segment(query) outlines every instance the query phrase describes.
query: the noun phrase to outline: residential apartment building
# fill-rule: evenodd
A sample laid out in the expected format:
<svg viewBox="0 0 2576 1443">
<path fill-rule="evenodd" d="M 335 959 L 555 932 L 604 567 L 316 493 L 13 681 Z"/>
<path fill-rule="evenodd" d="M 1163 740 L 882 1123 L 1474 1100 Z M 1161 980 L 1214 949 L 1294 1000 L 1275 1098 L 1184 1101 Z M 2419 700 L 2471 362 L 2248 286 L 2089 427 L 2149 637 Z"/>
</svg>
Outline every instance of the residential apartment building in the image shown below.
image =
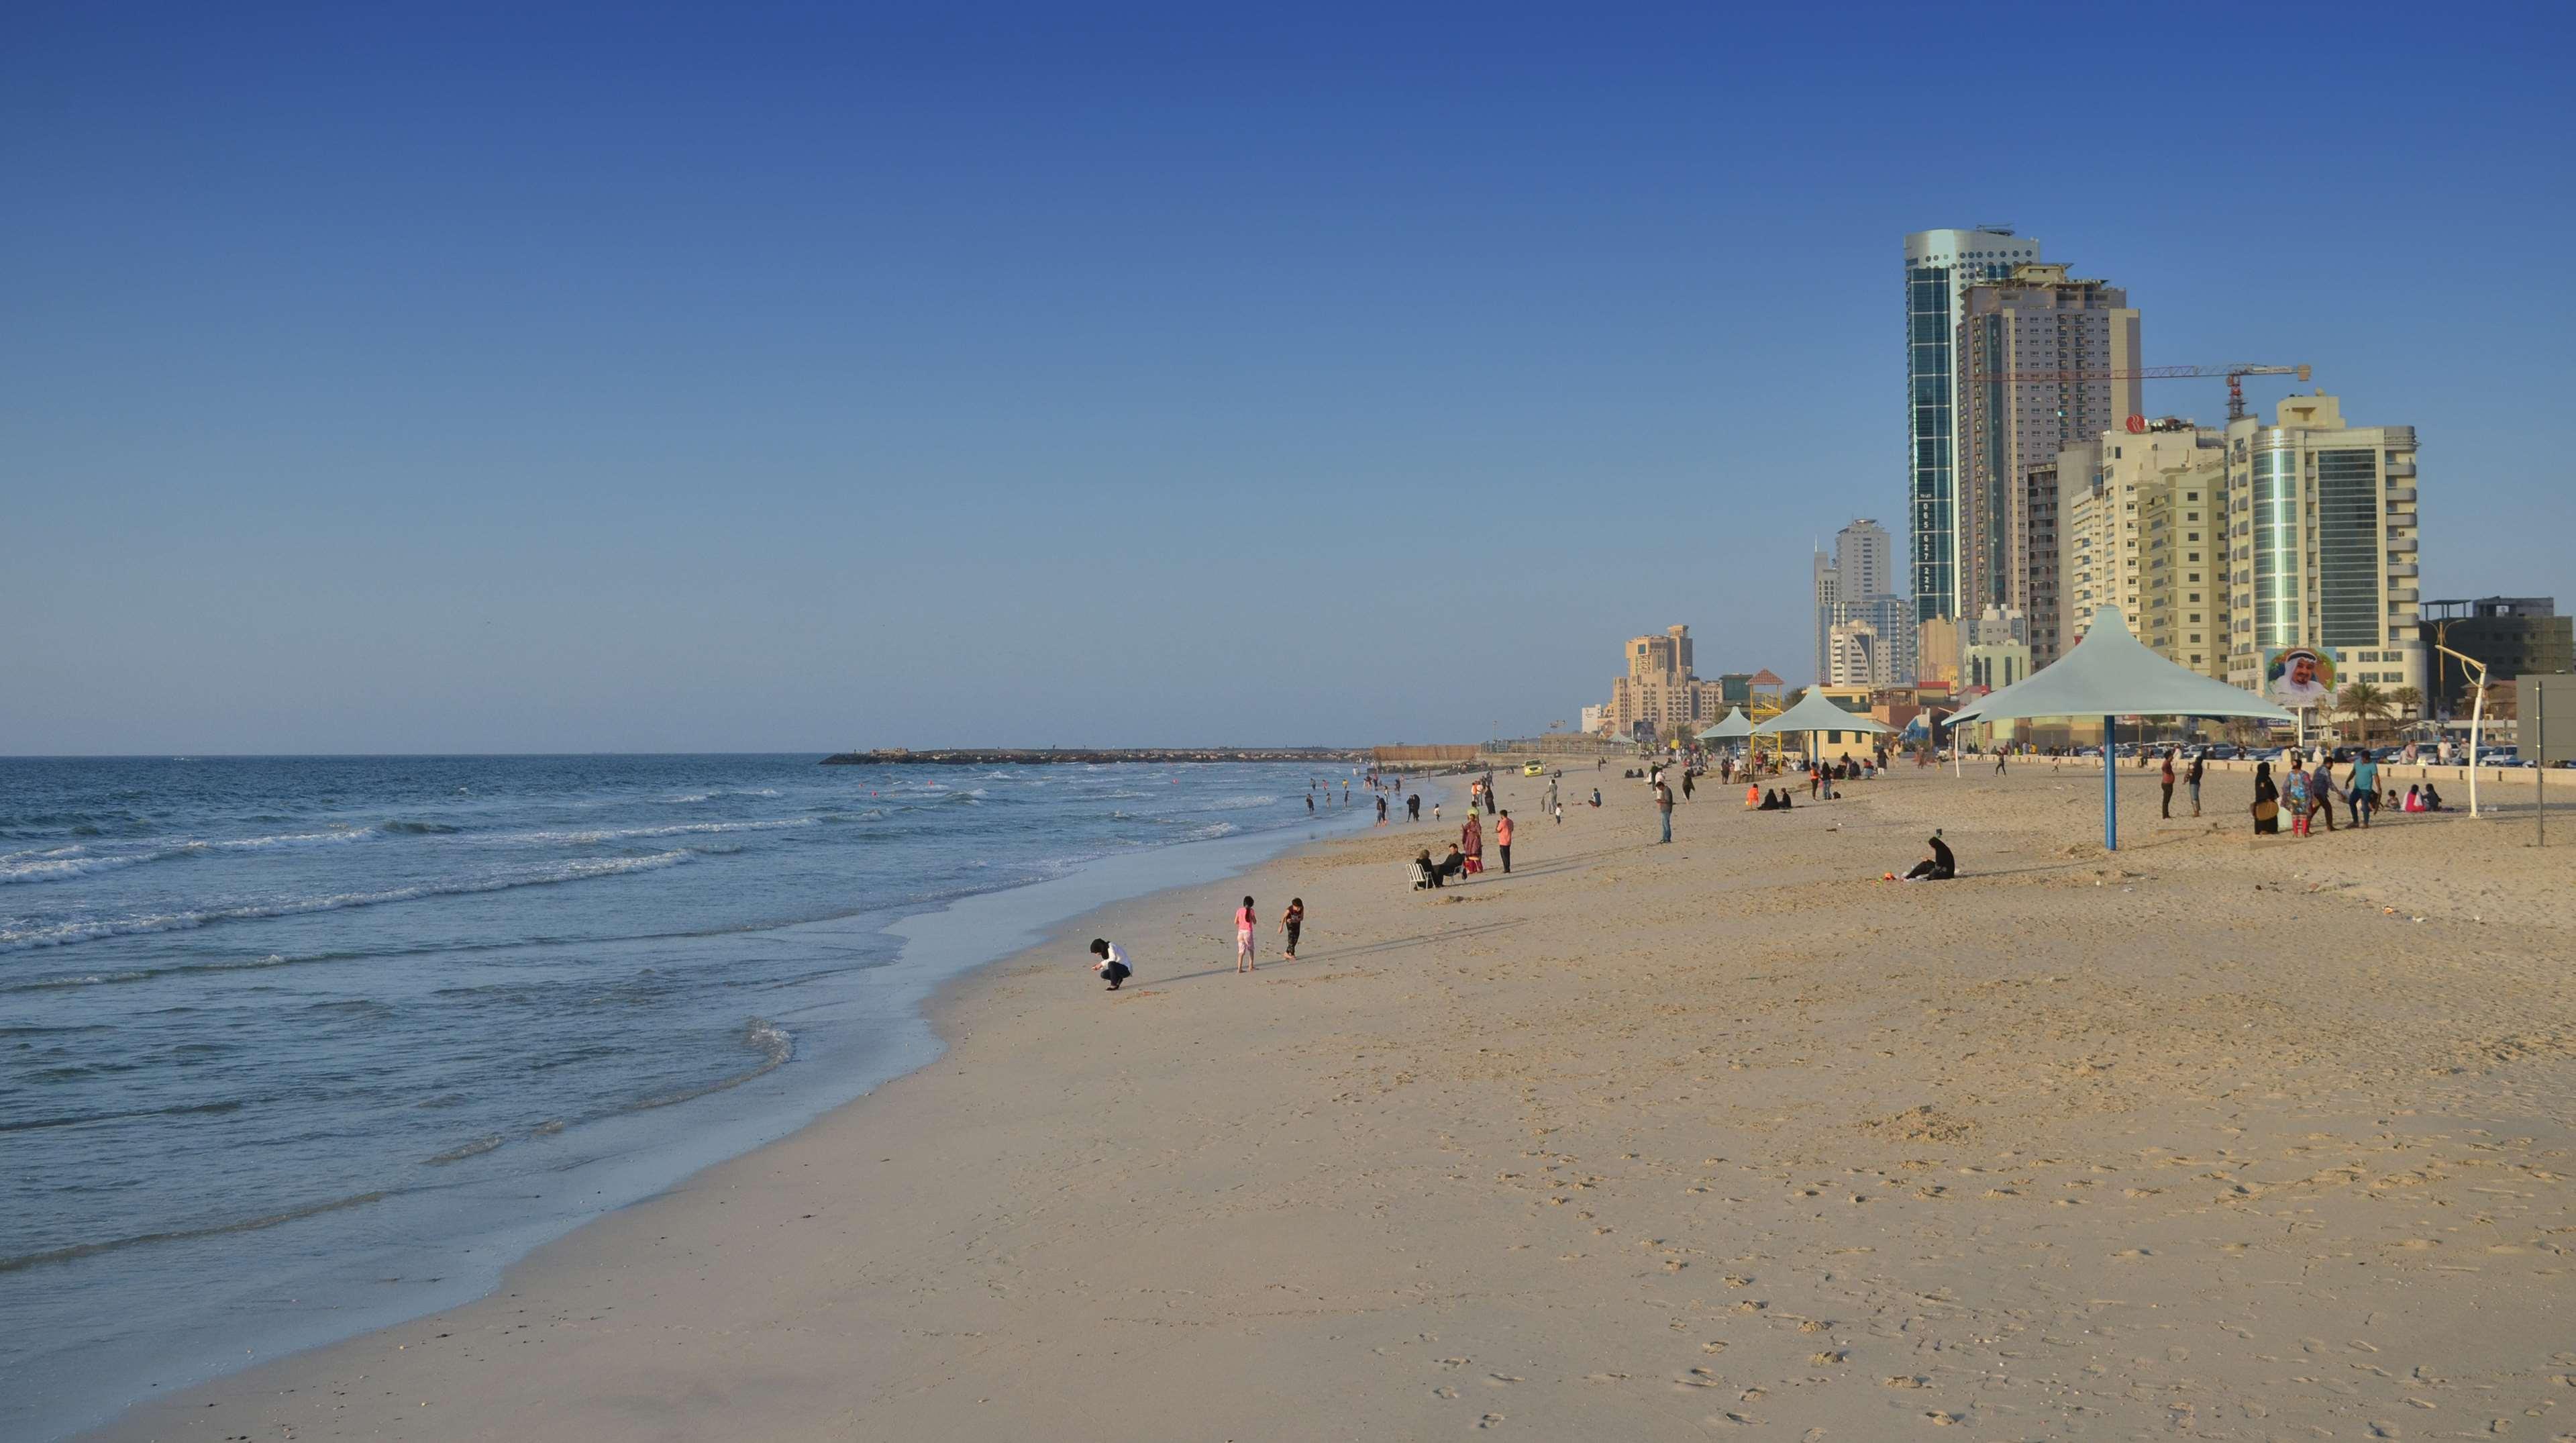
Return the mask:
<svg viewBox="0 0 2576 1443">
<path fill-rule="evenodd" d="M 2220 579 L 2218 511 L 2225 483 L 2224 433 L 2168 418 L 2110 432 L 2061 451 L 2058 456 L 2062 602 L 2058 625 L 2064 647 L 2075 644 L 2102 605 L 2118 606 L 2139 639 L 2171 660 L 2207 674 L 2224 678 L 2225 588 Z"/>
<path fill-rule="evenodd" d="M 2016 609 L 1990 606 L 1974 621 L 1966 624 L 1961 652 L 1962 688 L 1990 692 L 2026 678 L 2034 668 L 2023 615 Z"/>
<path fill-rule="evenodd" d="M 2017 266 L 2040 261 L 2040 243 L 1999 226 L 1976 229 L 1938 229 L 1909 234 L 1904 242 L 1909 450 L 1909 586 L 1917 622 L 1973 614 L 1976 608 L 1961 601 L 1960 506 L 1953 466 L 1965 448 L 1960 444 L 1953 349 L 1964 312 L 1965 289 L 1978 282 L 2003 279 Z"/>
<path fill-rule="evenodd" d="M 2266 658 L 2280 647 L 2332 647 L 2340 657 L 2339 683 L 2425 686 L 2420 620 L 2416 435 L 2412 426 L 2358 426 L 2345 423 L 2338 398 L 2321 392 L 2282 399 L 2269 425 L 2256 416 L 2234 421 L 2227 428 L 2228 681 L 2260 691 Z"/>
<path fill-rule="evenodd" d="M 2140 410 L 2139 318 L 2122 289 L 2099 279 L 2071 278 L 2063 265 L 2017 265 L 2006 279 L 1968 286 L 1953 350 L 1959 381 L 1958 428 L 1961 442 L 1955 478 L 1959 496 L 1962 609 L 2003 606 L 2022 610 L 2037 623 L 2029 639 L 2038 665 L 2053 660 L 2058 648 L 2054 606 L 2043 615 L 2034 605 L 2034 590 L 2060 560 L 2054 537 L 2045 545 L 2033 511 L 2032 473 L 2050 468 L 2061 449 L 2122 425 Z"/>
<path fill-rule="evenodd" d="M 1874 520 L 1861 517 L 1837 532 L 1831 560 L 1819 550 L 1813 561 L 1816 609 L 1816 678 L 1830 685 L 1893 685 L 1913 680 L 1916 625 L 1909 600 L 1893 594 L 1896 561 L 1892 536 Z"/>
<path fill-rule="evenodd" d="M 1917 626 L 1916 657 L 1917 681 L 1923 684 L 1943 684 L 1955 686 L 1961 681 L 1960 664 L 1962 641 L 1962 624 L 1956 617 L 1937 617 L 1921 621 Z"/>
<path fill-rule="evenodd" d="M 1715 723 L 1724 713 L 1724 689 L 1720 681 L 1698 679 L 1693 669 L 1692 642 L 1686 625 L 1673 625 L 1662 634 L 1633 637 L 1626 645 L 1627 674 L 1614 679 L 1611 696 L 1602 718 L 1607 734 L 1624 738 L 1638 735 L 1663 736 L 1683 726 L 1694 729 Z"/>
</svg>

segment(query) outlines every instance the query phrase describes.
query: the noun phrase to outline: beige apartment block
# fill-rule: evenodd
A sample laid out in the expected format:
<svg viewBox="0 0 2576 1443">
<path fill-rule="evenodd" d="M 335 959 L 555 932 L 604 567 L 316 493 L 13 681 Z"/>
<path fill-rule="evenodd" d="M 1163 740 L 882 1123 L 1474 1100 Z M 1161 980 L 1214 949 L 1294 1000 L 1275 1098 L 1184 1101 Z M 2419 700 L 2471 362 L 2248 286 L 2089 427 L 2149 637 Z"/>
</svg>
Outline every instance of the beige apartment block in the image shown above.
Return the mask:
<svg viewBox="0 0 2576 1443">
<path fill-rule="evenodd" d="M 1917 681 L 1925 683 L 1939 683 L 1957 686 L 1961 681 L 1961 657 L 1962 627 L 1958 618 L 1942 616 L 1920 621 L 1917 631 Z"/>
<path fill-rule="evenodd" d="M 2032 473 L 2050 468 L 2061 449 L 2117 428 L 2140 410 L 2140 326 L 2123 289 L 2097 279 L 2071 278 L 2062 264 L 2023 264 L 2002 281 L 1977 284 L 1966 290 L 1957 337 L 1961 451 L 1956 468 L 1960 499 L 1963 615 L 1994 605 L 2019 609 L 2031 618 L 2030 642 L 2036 664 L 2045 665 L 2059 653 L 2058 607 L 2036 610 L 2037 591 L 2051 585 L 2048 568 L 2060 564 L 2060 545 L 2042 534 L 2051 517 L 2033 514 Z"/>
<path fill-rule="evenodd" d="M 1678 727 L 1705 727 L 1723 716 L 1721 683 L 1697 679 L 1693 670 L 1693 645 L 1686 625 L 1673 625 L 1662 634 L 1633 637 L 1624 648 L 1628 673 L 1613 680 L 1611 697 L 1601 716 L 1607 734 L 1628 737 L 1641 722 L 1660 736 Z"/>
<path fill-rule="evenodd" d="M 2174 662 L 2223 677 L 2225 607 L 2217 513 L 2225 481 L 2224 434 L 2169 417 L 2136 431 L 2116 430 L 2060 452 L 2061 568 L 2064 579 L 2060 624 L 2068 645 L 2083 634 L 2099 606 L 2118 606 L 2142 641 Z"/>
<path fill-rule="evenodd" d="M 2328 646 L 2340 656 L 2339 684 L 2364 681 L 2383 687 L 2424 685 L 2425 669 L 2419 631 L 2417 453 L 2413 426 L 2358 426 L 2345 423 L 2338 398 L 2321 392 L 2282 399 L 2269 425 L 2254 417 L 2231 422 L 2226 431 L 2227 680 L 2259 691 L 2267 652 L 2290 646 Z"/>
</svg>

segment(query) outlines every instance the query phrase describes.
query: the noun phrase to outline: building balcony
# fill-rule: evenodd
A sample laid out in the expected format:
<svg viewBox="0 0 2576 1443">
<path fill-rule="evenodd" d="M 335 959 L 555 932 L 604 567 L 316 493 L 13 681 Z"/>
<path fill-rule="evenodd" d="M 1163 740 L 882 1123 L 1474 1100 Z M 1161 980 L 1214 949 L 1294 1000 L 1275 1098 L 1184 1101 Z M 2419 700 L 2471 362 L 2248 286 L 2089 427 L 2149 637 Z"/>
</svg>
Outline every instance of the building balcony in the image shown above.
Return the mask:
<svg viewBox="0 0 2576 1443">
<path fill-rule="evenodd" d="M 2412 536 L 2393 536 L 2387 537 L 2387 546 L 2391 552 L 2415 553 L 2418 549 L 2417 537 Z"/>
<path fill-rule="evenodd" d="M 2386 501 L 2391 506 L 2414 506 L 2418 498 L 2418 489 L 2412 486 L 2387 488 Z M 2413 471 L 2410 465 L 2408 472 Z"/>
<path fill-rule="evenodd" d="M 2392 478 L 2411 478 L 2417 475 L 2416 463 L 2412 458 L 2385 463 L 2385 474 Z"/>
<path fill-rule="evenodd" d="M 2416 586 L 2391 586 L 2386 594 L 2392 606 L 2402 605 L 2412 606 L 2420 602 L 2420 591 Z"/>
<path fill-rule="evenodd" d="M 2418 565 L 2412 562 L 2391 563 L 2387 568 L 2387 574 L 2392 578 L 2412 578 L 2418 575 Z"/>
</svg>

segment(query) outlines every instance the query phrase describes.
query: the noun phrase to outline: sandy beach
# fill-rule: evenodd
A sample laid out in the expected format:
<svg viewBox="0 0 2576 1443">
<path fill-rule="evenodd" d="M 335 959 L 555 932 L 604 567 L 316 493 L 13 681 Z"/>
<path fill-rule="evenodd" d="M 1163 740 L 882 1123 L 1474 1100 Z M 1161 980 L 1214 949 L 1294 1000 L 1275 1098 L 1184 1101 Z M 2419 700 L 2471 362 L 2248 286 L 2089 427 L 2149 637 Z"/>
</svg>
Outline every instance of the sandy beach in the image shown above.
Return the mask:
<svg viewBox="0 0 2576 1443">
<path fill-rule="evenodd" d="M 2246 776 L 2212 776 L 2203 820 L 2158 821 L 2153 775 L 2123 774 L 2124 850 L 2101 849 L 2099 772 L 2023 763 L 2005 778 L 1902 769 L 1831 804 L 1748 814 L 1739 788 L 1703 787 L 1660 847 L 1640 783 L 1569 771 L 1562 826 L 1539 816 L 1540 780 L 1505 776 L 1517 872 L 1411 893 L 1401 859 L 1453 832 L 1460 812 L 1294 853 L 1239 879 L 1123 903 L 951 989 L 936 1012 L 949 1054 L 803 1130 L 548 1246 L 483 1301 L 147 1403 L 95 1439 L 1223 1439 L 1891 1437 L 2576 1438 L 2576 988 L 2576 849 L 2533 849 L 2529 820 L 2391 817 L 2368 832 L 2250 838 Z M 1961 856 L 1958 882 L 1894 885 L 1937 824 Z M 1248 891 L 1265 919 L 1259 973 L 1233 974 L 1231 912 Z M 1091 935 L 1120 941 L 1139 976 L 1113 996 L 1084 967 Z M 1292 894 L 1309 908 L 1304 957 L 1282 964 L 1271 922 Z"/>
</svg>

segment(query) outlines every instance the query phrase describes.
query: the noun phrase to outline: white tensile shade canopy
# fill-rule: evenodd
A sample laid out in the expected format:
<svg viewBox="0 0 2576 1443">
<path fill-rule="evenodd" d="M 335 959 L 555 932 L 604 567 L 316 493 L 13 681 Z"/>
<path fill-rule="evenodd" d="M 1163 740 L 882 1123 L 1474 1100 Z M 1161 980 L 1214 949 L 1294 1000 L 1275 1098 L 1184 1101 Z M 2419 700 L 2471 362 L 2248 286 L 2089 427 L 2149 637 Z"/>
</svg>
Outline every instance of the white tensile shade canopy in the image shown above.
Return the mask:
<svg viewBox="0 0 2576 1443">
<path fill-rule="evenodd" d="M 1700 740 L 1726 740 L 1746 738 L 1753 734 L 1754 726 L 1739 707 L 1732 709 L 1714 725 L 1697 734 Z"/>
<path fill-rule="evenodd" d="M 1948 719 L 1949 727 L 2042 717 L 2209 716 L 2295 721 L 2289 712 L 2260 696 L 2184 668 L 2151 651 L 2134 637 L 2117 607 L 2100 607 L 2088 632 L 2057 661 L 2017 683 L 1971 702 Z M 2112 727 L 2105 725 L 2105 846 L 2117 850 Z"/>
</svg>

